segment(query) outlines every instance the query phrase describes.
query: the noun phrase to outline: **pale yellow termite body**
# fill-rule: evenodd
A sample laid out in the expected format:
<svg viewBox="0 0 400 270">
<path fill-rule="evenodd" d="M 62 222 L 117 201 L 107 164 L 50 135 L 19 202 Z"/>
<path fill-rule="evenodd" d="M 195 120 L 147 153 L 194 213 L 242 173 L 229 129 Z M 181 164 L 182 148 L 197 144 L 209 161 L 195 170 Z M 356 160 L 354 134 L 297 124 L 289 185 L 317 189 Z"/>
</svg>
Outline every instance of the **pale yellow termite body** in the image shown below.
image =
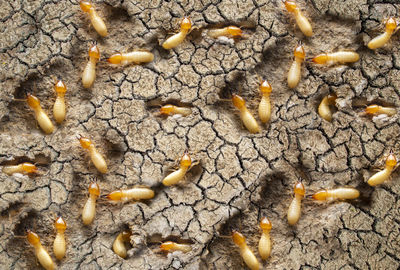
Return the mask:
<svg viewBox="0 0 400 270">
<path fill-rule="evenodd" d="M 118 53 L 113 55 L 109 57 L 107 61 L 112 64 L 121 65 L 126 65 L 132 63 L 138 64 L 143 63 L 148 63 L 153 61 L 154 59 L 154 54 L 150 52 L 146 51 L 132 51 L 134 52 L 122 53 Z"/>
<path fill-rule="evenodd" d="M 335 105 L 335 102 L 337 98 L 336 94 L 329 94 L 323 98 L 318 108 L 318 113 L 321 117 L 327 121 L 331 122 L 332 120 L 332 111 L 330 107 L 331 106 Z"/>
<path fill-rule="evenodd" d="M 112 248 L 115 253 L 122 258 L 126 258 L 127 256 L 127 250 L 125 244 L 125 242 L 129 242 L 130 240 L 131 235 L 132 235 L 130 231 L 125 231 L 120 233 L 119 233 L 115 240 L 114 240 Z"/>
<path fill-rule="evenodd" d="M 160 245 L 160 249 L 163 251 L 170 252 L 181 251 L 185 253 L 189 252 L 193 249 L 192 248 L 190 244 L 181 244 L 170 241 L 166 241 Z"/>
<path fill-rule="evenodd" d="M 191 158 L 187 152 L 185 152 L 180 161 L 180 168 L 177 170 L 171 173 L 163 179 L 162 183 L 166 186 L 170 186 L 176 184 L 184 178 L 187 172 L 192 164 Z"/>
<path fill-rule="evenodd" d="M 337 51 L 339 52 L 329 53 L 323 53 L 313 58 L 312 61 L 317 64 L 324 64 L 331 65 L 339 63 L 350 63 L 357 62 L 360 58 L 358 53 L 351 51 Z"/>
<path fill-rule="evenodd" d="M 396 114 L 397 112 L 397 110 L 395 108 L 391 107 L 386 107 L 374 104 L 373 105 L 369 105 L 365 110 L 365 113 L 369 115 L 372 115 L 385 114 L 389 116 L 392 116 Z"/>
<path fill-rule="evenodd" d="M 27 232 L 27 239 L 30 244 L 34 247 L 36 257 L 41 265 L 47 270 L 52 270 L 56 269 L 56 266 L 46 250 L 42 245 L 40 242 L 40 237 L 35 233 L 29 230 Z"/>
<path fill-rule="evenodd" d="M 53 248 L 54 254 L 58 260 L 60 260 L 65 256 L 66 252 L 66 248 L 65 231 L 67 227 L 66 223 L 62 217 L 58 217 L 54 225 L 57 231 L 56 237 L 53 243 Z"/>
<path fill-rule="evenodd" d="M 270 95 L 272 91 L 272 87 L 271 86 L 266 79 L 261 84 L 259 88 L 262 95 L 259 105 L 258 109 L 259 117 L 262 123 L 266 123 L 270 120 L 271 116 L 271 108 Z"/>
<path fill-rule="evenodd" d="M 67 89 L 65 85 L 60 79 L 56 84 L 54 88 L 57 95 L 53 108 L 53 115 L 56 122 L 60 124 L 60 123 L 64 121 L 66 114 L 65 95 Z"/>
<path fill-rule="evenodd" d="M 191 20 L 187 17 L 184 17 L 181 22 L 180 31 L 180 32 L 168 38 L 162 45 L 163 48 L 166 49 L 172 49 L 176 47 L 182 43 L 186 37 L 190 30 L 192 26 Z"/>
<path fill-rule="evenodd" d="M 367 183 L 371 186 L 375 186 L 381 184 L 387 180 L 388 180 L 391 174 L 396 167 L 397 163 L 397 160 L 395 155 L 391 152 L 388 156 L 386 160 L 385 167 L 382 171 L 376 173 L 368 179 Z"/>
<path fill-rule="evenodd" d="M 37 167 L 33 164 L 25 162 L 17 165 L 8 165 L 4 166 L 2 170 L 3 172 L 4 173 L 10 176 L 15 173 L 19 173 L 27 175 L 27 174 L 36 173 L 38 172 Z"/>
<path fill-rule="evenodd" d="M 94 8 L 94 7 L 90 1 L 86 1 L 82 0 L 80 2 L 80 6 L 83 12 L 85 12 L 89 14 L 90 20 L 97 33 L 103 37 L 107 36 L 107 28 L 103 20 L 97 13 Z"/>
<path fill-rule="evenodd" d="M 30 94 L 27 94 L 27 102 L 30 108 L 32 108 L 35 114 L 35 117 L 39 125 L 43 131 L 47 134 L 51 134 L 54 130 L 54 126 L 48 116 L 44 111 L 40 105 L 40 102 L 38 98 Z"/>
<path fill-rule="evenodd" d="M 93 45 L 89 50 L 89 60 L 84 69 L 82 76 L 82 83 L 85 88 L 90 88 L 92 85 L 95 79 L 96 75 L 96 64 L 100 58 L 100 52 L 97 46 Z"/>
<path fill-rule="evenodd" d="M 252 270 L 258 270 L 260 267 L 259 261 L 257 259 L 254 254 L 247 245 L 245 237 L 239 232 L 235 231 L 232 234 L 232 238 L 234 243 L 238 246 L 240 250 L 240 254 L 244 261 L 247 266 Z"/>
<path fill-rule="evenodd" d="M 295 17 L 297 25 L 303 33 L 305 35 L 309 37 L 313 35 L 312 27 L 308 19 L 303 15 L 295 2 L 296 1 L 289 0 L 285 0 L 284 3 L 286 8 L 288 12 L 293 13 Z"/>
<path fill-rule="evenodd" d="M 237 38 L 242 36 L 242 31 L 239 27 L 235 26 L 230 26 L 226 27 L 218 29 L 212 29 L 208 30 L 207 35 L 213 38 L 218 38 L 222 36 L 232 37 L 233 38 Z"/>
<path fill-rule="evenodd" d="M 300 182 L 299 182 L 295 184 L 294 189 L 294 195 L 295 195 L 289 207 L 287 215 L 289 225 L 295 225 L 298 221 L 301 215 L 301 202 L 305 194 L 305 190 L 304 185 Z"/>
<path fill-rule="evenodd" d="M 187 107 L 181 107 L 173 105 L 168 104 L 163 106 L 160 109 L 160 114 L 163 115 L 170 115 L 179 114 L 183 116 L 187 116 L 191 114 L 192 113 L 192 109 Z"/>
<path fill-rule="evenodd" d="M 260 132 L 260 128 L 257 122 L 251 113 L 250 113 L 245 104 L 245 100 L 241 97 L 239 95 L 233 94 L 232 96 L 232 100 L 233 104 L 240 112 L 240 117 L 245 127 L 252 133 L 256 133 Z"/>
<path fill-rule="evenodd" d="M 107 195 L 107 198 L 111 200 L 116 201 L 126 202 L 132 200 L 142 200 L 151 199 L 153 198 L 155 194 L 153 190 L 147 187 L 133 187 L 135 188 L 114 191 Z"/>
<path fill-rule="evenodd" d="M 94 145 L 90 139 L 83 137 L 82 136 L 79 140 L 81 145 L 84 149 L 88 149 L 90 154 L 91 159 L 98 171 L 104 174 L 108 172 L 107 164 L 104 158 L 99 152 Z"/>
<path fill-rule="evenodd" d="M 389 41 L 391 37 L 395 32 L 397 27 L 397 23 L 395 19 L 395 18 L 390 17 L 386 22 L 385 25 L 385 32 L 371 40 L 368 44 L 368 48 L 373 49 L 373 50 L 379 48 L 383 46 Z"/>
<path fill-rule="evenodd" d="M 288 73 L 287 81 L 290 88 L 295 88 L 298 84 L 300 80 L 301 76 L 301 65 L 305 58 L 305 54 L 304 47 L 300 44 L 295 48 L 294 53 L 294 59 Z"/>
<path fill-rule="evenodd" d="M 94 182 L 90 184 L 89 189 L 89 197 L 84 206 L 82 213 L 82 220 L 84 224 L 84 225 L 88 225 L 92 223 L 94 219 L 96 212 L 96 201 L 100 194 L 100 189 L 97 183 Z"/>
<path fill-rule="evenodd" d="M 261 238 L 260 239 L 258 248 L 260 256 L 263 260 L 265 260 L 270 256 L 272 248 L 272 243 L 270 237 L 270 231 L 272 227 L 272 225 L 270 221 L 267 217 L 263 217 L 260 222 L 260 226 L 262 230 Z"/>
<path fill-rule="evenodd" d="M 322 190 L 317 192 L 313 194 L 312 198 L 319 201 L 326 201 L 345 200 L 355 199 L 360 196 L 360 192 L 356 189 L 351 187 L 338 187 L 340 188 Z"/>
</svg>

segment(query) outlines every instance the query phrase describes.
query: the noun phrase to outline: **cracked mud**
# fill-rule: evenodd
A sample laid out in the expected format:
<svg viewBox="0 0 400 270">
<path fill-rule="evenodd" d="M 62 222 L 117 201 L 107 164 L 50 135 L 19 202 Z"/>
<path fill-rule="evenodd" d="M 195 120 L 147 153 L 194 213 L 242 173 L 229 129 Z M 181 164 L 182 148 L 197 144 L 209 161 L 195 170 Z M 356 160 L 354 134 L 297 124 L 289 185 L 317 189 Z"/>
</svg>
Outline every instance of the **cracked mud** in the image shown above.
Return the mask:
<svg viewBox="0 0 400 270">
<path fill-rule="evenodd" d="M 109 36 L 100 39 L 76 1 L 18 1 L 1 2 L 0 73 L 0 165 L 29 161 L 38 164 L 40 174 L 34 177 L 0 174 L 0 260 L 7 269 L 39 269 L 33 250 L 22 236 L 28 228 L 38 233 L 45 247 L 50 251 L 55 235 L 52 223 L 59 212 L 68 224 L 66 234 L 68 246 L 66 258 L 57 263 L 60 269 L 239 269 L 245 267 L 234 244 L 227 237 L 232 229 L 239 229 L 247 238 L 249 246 L 255 251 L 260 235 L 258 220 L 265 215 L 271 220 L 273 245 L 271 258 L 264 264 L 264 269 L 398 269 L 400 265 L 400 186 L 397 171 L 390 181 L 376 188 L 370 188 L 363 184 L 375 169 L 383 164 L 383 157 L 391 148 L 400 156 L 398 115 L 387 119 L 362 117 L 360 101 L 400 106 L 400 58 L 398 34 L 383 48 L 373 52 L 364 45 L 382 31 L 382 19 L 398 15 L 399 5 L 393 1 L 351 0 L 347 1 L 329 0 L 297 1 L 301 9 L 312 22 L 315 36 L 306 39 L 295 25 L 294 20 L 282 7 L 281 1 L 147 1 L 119 0 L 95 1 L 96 9 L 108 24 Z M 341 202 L 319 205 L 305 198 L 301 220 L 294 228 L 287 226 L 286 211 L 292 197 L 292 186 L 299 178 L 303 179 L 308 194 L 323 188 L 344 185 L 358 186 L 365 197 L 356 203 Z M 273 107 L 271 123 L 262 127 L 262 133 L 252 135 L 243 128 L 238 115 L 228 99 L 231 91 L 241 93 L 254 113 L 259 98 L 257 73 L 271 82 Z M 103 195 L 113 190 L 140 185 L 152 186 L 157 193 L 150 201 L 113 204 L 99 198 L 94 224 L 84 227 L 79 214 L 87 197 L 87 186 L 96 176 Z M 352 49 L 360 53 L 361 61 L 349 66 L 319 67 L 308 61 L 303 65 L 301 82 L 294 91 L 286 86 L 286 74 L 292 59 L 292 50 L 301 39 L 308 58 L 324 51 Z M 33 114 L 22 100 L 28 91 L 38 96 L 45 111 L 50 112 L 55 98 L 53 87 L 54 77 L 60 77 L 67 85 L 67 119 L 53 134 L 45 136 L 36 125 Z M 146 65 L 111 67 L 103 60 L 117 51 L 125 52 L 137 48 L 152 50 L 156 61 Z M 164 187 L 159 184 L 187 148 L 200 163 L 188 173 L 185 181 L 174 187 Z M 182 15 L 189 15 L 197 28 L 182 45 L 171 51 L 164 51 L 160 45 L 168 33 L 175 31 Z M 207 27 L 226 23 L 242 25 L 247 37 L 235 43 L 217 41 L 204 36 Z M 87 50 L 95 40 L 103 55 L 97 67 L 97 77 L 91 90 L 82 88 L 80 76 L 87 59 Z M 107 159 L 110 172 L 100 176 L 76 138 L 80 135 L 89 136 Z M 154 101 L 161 103 L 173 102 L 192 106 L 193 114 L 187 117 L 159 117 Z M 322 120 L 317 113 L 318 103 L 330 90 L 339 96 L 332 124 Z M 127 259 L 123 260 L 112 252 L 112 242 L 119 233 L 129 227 L 133 233 Z M 190 253 L 163 254 L 159 250 L 160 241 L 184 241 L 193 245 Z"/>
</svg>

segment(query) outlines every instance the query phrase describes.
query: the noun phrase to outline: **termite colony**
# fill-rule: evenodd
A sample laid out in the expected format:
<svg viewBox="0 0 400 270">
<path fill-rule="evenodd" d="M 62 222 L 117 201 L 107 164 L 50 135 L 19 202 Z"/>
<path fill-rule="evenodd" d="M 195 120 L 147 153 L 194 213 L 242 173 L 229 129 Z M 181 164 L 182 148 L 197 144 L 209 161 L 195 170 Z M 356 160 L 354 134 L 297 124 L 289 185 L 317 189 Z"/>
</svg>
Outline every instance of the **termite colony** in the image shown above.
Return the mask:
<svg viewBox="0 0 400 270">
<path fill-rule="evenodd" d="M 118 202 L 123 203 L 131 201 L 150 200 L 157 195 L 152 187 L 144 186 L 134 186 L 129 188 L 114 190 L 103 196 L 110 202 Z M 325 188 L 309 196 L 315 201 L 323 201 L 327 202 L 353 200 L 360 197 L 360 191 L 353 187 L 342 186 Z M 112 65 L 146 64 L 154 61 L 154 53 L 142 49 L 128 52 L 118 52 L 108 57 L 107 62 Z M 287 52 L 293 55 L 293 60 L 288 70 L 286 79 L 288 88 L 295 89 L 301 81 L 302 66 L 306 58 L 306 50 L 300 41 L 292 52 Z M 90 226 L 96 218 L 96 205 L 101 196 L 101 191 L 99 183 L 93 182 L 89 184 L 87 200 L 82 203 L 81 219 L 84 226 Z M 242 96 L 232 92 L 231 98 L 233 106 L 239 111 L 239 116 L 245 128 L 252 134 L 262 133 L 262 127 L 258 123 Z M 350 64 L 359 61 L 360 57 L 357 52 L 341 50 L 334 52 L 324 52 L 312 58 L 312 62 L 318 65 Z M 111 173 L 100 147 L 88 137 L 79 136 L 77 140 L 83 149 L 87 150 L 92 163 L 99 173 L 104 174 Z M 287 208 L 287 224 L 294 227 L 301 218 L 302 200 L 306 198 L 306 188 L 302 182 L 296 182 L 293 189 L 293 198 Z M 88 61 L 83 69 L 81 79 L 83 88 L 91 88 L 95 82 L 96 76 L 96 64 L 102 60 L 99 46 L 95 43 L 90 46 L 88 53 Z M 265 126 L 272 118 L 273 103 L 270 98 L 273 88 L 267 80 L 261 79 L 259 85 L 259 91 L 261 95 L 258 108 L 258 117 Z M 165 187 L 181 184 L 186 177 L 189 170 L 197 163 L 193 162 L 190 153 L 185 150 L 179 161 L 179 168 L 164 177 L 160 182 Z M 36 96 L 28 92 L 26 99 L 28 106 L 33 110 L 38 124 L 45 134 L 51 134 L 55 131 L 55 127 Z M 67 86 L 63 81 L 57 80 L 54 87 L 56 98 L 53 108 L 53 117 L 58 124 L 62 124 L 67 118 L 67 108 L 65 96 L 67 91 Z M 232 237 L 233 243 L 238 246 L 240 254 L 245 264 L 251 269 L 259 269 L 261 265 L 256 256 L 246 242 L 246 237 L 238 231 L 232 231 Z M 54 223 L 56 234 L 53 246 L 54 255 L 60 262 L 68 253 L 67 241 L 64 233 L 67 229 L 67 223 L 60 215 Z M 263 260 L 267 260 L 272 254 L 273 246 L 270 234 L 272 223 L 267 217 L 263 217 L 260 221 L 261 234 L 258 246 L 259 257 Z M 56 266 L 48 252 L 42 245 L 39 236 L 29 229 L 27 233 L 27 241 L 34 247 L 36 256 L 40 264 L 46 269 L 55 269 Z M 193 28 L 192 20 L 188 17 L 183 17 L 180 23 L 180 31 L 165 40 L 161 45 L 165 50 L 171 50 L 183 43 Z M 312 25 L 293 0 L 284 0 L 284 6 L 288 12 L 294 15 L 297 24 L 302 33 L 309 38 L 313 36 Z M 386 158 L 385 168 L 370 177 L 366 182 L 371 186 L 377 186 L 388 180 L 393 172 L 397 167 L 397 159 L 392 150 Z M 106 24 L 101 17 L 97 14 L 96 9 L 91 2 L 81 0 L 80 5 L 83 12 L 88 13 L 92 25 L 99 35 L 105 38 L 108 34 Z M 397 30 L 397 22 L 395 18 L 388 18 L 385 23 L 386 29 L 384 33 L 373 39 L 367 44 L 368 48 L 375 50 L 385 45 Z M 336 107 L 337 93 L 331 93 L 323 97 L 318 107 L 317 112 L 323 121 L 332 122 L 335 117 L 331 107 Z M 208 37 L 215 39 L 226 37 L 237 40 L 244 36 L 243 31 L 239 26 L 230 25 L 225 27 L 209 29 L 207 33 Z M 120 257 L 124 259 L 128 258 L 127 246 L 131 241 L 132 232 L 128 230 L 118 233 L 112 245 L 112 250 Z M 35 175 L 38 171 L 37 167 L 33 164 L 26 162 L 16 165 L 4 166 L 2 172 L 10 176 L 16 173 Z M 189 118 L 193 111 L 189 107 L 166 104 L 160 107 L 159 113 L 166 116 L 178 114 Z M 164 252 L 191 252 L 193 248 L 191 244 L 168 241 L 163 241 L 159 249 Z M 384 114 L 388 116 L 393 116 L 397 113 L 396 108 L 372 104 L 365 108 L 364 115 L 377 115 Z"/>
</svg>

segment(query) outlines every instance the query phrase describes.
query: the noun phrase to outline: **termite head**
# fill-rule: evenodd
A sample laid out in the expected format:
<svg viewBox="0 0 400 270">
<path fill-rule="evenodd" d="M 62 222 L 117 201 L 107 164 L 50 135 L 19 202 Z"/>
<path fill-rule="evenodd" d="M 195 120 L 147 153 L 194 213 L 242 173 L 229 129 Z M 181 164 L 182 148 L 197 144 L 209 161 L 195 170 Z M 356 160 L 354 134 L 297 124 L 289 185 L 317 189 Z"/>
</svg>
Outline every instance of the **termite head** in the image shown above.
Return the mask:
<svg viewBox="0 0 400 270">
<path fill-rule="evenodd" d="M 60 216 L 56 219 L 56 220 L 54 224 L 55 227 L 58 232 L 64 232 L 66 230 L 67 226 L 67 225 L 64 219 Z"/>
<path fill-rule="evenodd" d="M 160 114 L 167 115 L 169 115 L 174 111 L 175 107 L 176 106 L 168 104 L 163 106 L 160 109 Z"/>
<path fill-rule="evenodd" d="M 230 35 L 234 37 L 241 37 L 242 35 L 242 31 L 239 27 L 235 26 L 231 26 L 227 27 L 227 30 Z"/>
<path fill-rule="evenodd" d="M 25 163 L 22 164 L 22 169 L 27 173 L 37 173 L 38 171 L 37 167 L 33 164 L 25 162 Z"/>
<path fill-rule="evenodd" d="M 377 105 L 373 104 L 375 105 L 370 105 L 366 107 L 365 112 L 366 114 L 370 114 L 370 115 L 378 113 L 378 112 L 381 108 L 381 106 Z"/>
<path fill-rule="evenodd" d="M 270 94 L 272 92 L 272 88 L 268 81 L 267 80 L 263 80 L 260 86 L 260 92 L 263 94 Z"/>
<path fill-rule="evenodd" d="M 181 167 L 190 167 L 192 163 L 191 159 L 188 153 L 189 152 L 185 152 L 180 161 L 180 162 Z"/>
<path fill-rule="evenodd" d="M 304 196 L 305 194 L 305 189 L 303 184 L 301 183 L 303 182 L 297 182 L 294 187 L 294 193 L 297 195 Z"/>
<path fill-rule="evenodd" d="M 192 25 L 191 20 L 190 21 L 189 17 L 184 17 L 181 22 L 180 29 L 181 27 L 181 31 L 189 31 L 191 29 Z"/>
<path fill-rule="evenodd" d="M 290 0 L 285 0 L 284 2 L 285 8 L 286 8 L 288 12 L 294 12 L 297 8 L 297 6 L 295 2 Z"/>
<path fill-rule="evenodd" d="M 266 230 L 266 231 L 270 231 L 272 227 L 272 225 L 270 221 L 267 217 L 263 217 L 260 222 L 260 226 L 263 231 Z"/>
<path fill-rule="evenodd" d="M 171 241 L 167 241 L 165 242 L 160 245 L 160 249 L 163 251 L 169 251 L 173 249 L 174 249 L 175 245 L 175 243 Z"/>
<path fill-rule="evenodd" d="M 35 233 L 30 230 L 27 230 L 27 239 L 30 244 L 35 245 L 39 244 L 40 242 L 40 237 Z"/>
<path fill-rule="evenodd" d="M 131 231 L 123 231 L 122 234 L 122 238 L 125 242 L 129 242 L 130 240 L 130 238 L 132 235 Z"/>
<path fill-rule="evenodd" d="M 90 48 L 88 53 L 90 58 L 93 58 L 97 60 L 100 59 L 100 52 L 98 47 L 96 46 L 98 45 L 92 45 Z"/>
<path fill-rule="evenodd" d="M 88 138 L 84 137 L 80 137 L 79 140 L 82 147 L 86 149 L 89 149 L 90 145 L 92 145 L 92 141 Z"/>
<path fill-rule="evenodd" d="M 397 161 L 396 157 L 392 151 L 391 151 L 386 160 L 386 166 L 389 167 L 393 168 L 394 167 L 397 165 Z"/>
<path fill-rule="evenodd" d="M 328 95 L 327 98 L 329 104 L 334 105 L 335 100 L 336 102 L 337 96 L 335 93 L 332 93 Z"/>
<path fill-rule="evenodd" d="M 67 89 L 66 88 L 65 84 L 60 80 L 58 80 L 54 87 L 55 90 L 57 94 L 65 94 Z"/>
<path fill-rule="evenodd" d="M 323 191 L 319 191 L 312 195 L 312 198 L 315 200 L 323 201 L 327 199 L 328 195 L 328 192 L 325 190 L 321 190 Z"/>
<path fill-rule="evenodd" d="M 122 54 L 120 53 L 116 53 L 118 54 L 115 54 L 111 56 L 107 59 L 108 62 L 112 64 L 120 64 L 122 61 Z"/>
<path fill-rule="evenodd" d="M 301 45 L 303 44 L 298 44 L 296 48 L 294 50 L 294 56 L 295 58 L 299 58 L 303 60 L 305 59 L 305 51 L 303 46 Z"/>
<path fill-rule="evenodd" d="M 245 101 L 242 97 L 238 96 L 240 95 L 232 94 L 232 100 L 233 104 L 236 108 L 241 109 L 245 107 Z"/>
<path fill-rule="evenodd" d="M 97 183 L 96 182 L 92 182 L 89 186 L 89 194 L 92 195 L 93 195 L 97 197 L 100 195 L 100 189 Z"/>
<path fill-rule="evenodd" d="M 117 201 L 121 201 L 123 196 L 123 195 L 121 190 L 116 190 L 118 191 L 114 191 L 107 195 L 107 198 L 110 200 Z"/>
<path fill-rule="evenodd" d="M 392 17 L 388 18 L 385 24 L 386 31 L 392 32 L 393 31 L 397 28 L 397 24 L 396 20 Z"/>
<path fill-rule="evenodd" d="M 317 64 L 323 64 L 327 63 L 328 59 L 328 57 L 326 53 L 325 53 L 318 55 L 312 59 L 313 62 Z"/>
<path fill-rule="evenodd" d="M 241 233 L 237 231 L 233 231 L 232 234 L 232 239 L 233 241 L 236 245 L 241 246 L 244 244 L 245 244 L 246 239 L 245 238 Z"/>
<path fill-rule="evenodd" d="M 82 10 L 82 11 L 86 12 L 90 12 L 89 11 L 92 7 L 92 3 L 91 5 L 90 1 L 86 1 L 82 0 L 80 2 L 80 6 Z"/>
<path fill-rule="evenodd" d="M 29 93 L 27 95 L 27 102 L 29 106 L 33 109 L 39 108 L 40 107 L 40 103 L 39 99 L 35 96 L 34 96 Z"/>
</svg>

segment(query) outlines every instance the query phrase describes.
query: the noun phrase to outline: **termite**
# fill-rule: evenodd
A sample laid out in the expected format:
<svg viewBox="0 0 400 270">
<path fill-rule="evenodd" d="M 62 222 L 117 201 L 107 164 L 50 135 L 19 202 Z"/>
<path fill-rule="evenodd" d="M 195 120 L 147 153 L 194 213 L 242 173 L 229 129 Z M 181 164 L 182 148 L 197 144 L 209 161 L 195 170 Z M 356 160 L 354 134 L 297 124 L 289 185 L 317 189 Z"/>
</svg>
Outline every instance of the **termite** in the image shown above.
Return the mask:
<svg viewBox="0 0 400 270">
<path fill-rule="evenodd" d="M 57 95 L 53 108 L 53 112 L 54 118 L 58 124 L 64 121 L 66 115 L 65 96 L 66 90 L 67 90 L 65 85 L 60 79 L 55 85 L 54 89 Z"/>
<path fill-rule="evenodd" d="M 160 249 L 163 251 L 170 252 L 181 251 L 185 253 L 189 252 L 193 249 L 192 248 L 190 244 L 181 244 L 174 242 L 170 241 L 166 241 L 160 245 Z"/>
<path fill-rule="evenodd" d="M 260 226 L 262 230 L 262 234 L 259 243 L 258 250 L 259 248 L 259 253 L 262 259 L 265 260 L 270 256 L 272 248 L 272 245 L 270 237 L 270 231 L 272 227 L 272 225 L 270 221 L 267 217 L 263 217 L 260 222 Z"/>
<path fill-rule="evenodd" d="M 57 232 L 56 237 L 53 244 L 53 250 L 55 255 L 58 260 L 60 260 L 65 256 L 66 250 L 66 245 L 65 236 L 64 234 L 67 227 L 67 225 L 63 218 L 61 216 L 56 219 L 54 225 Z"/>
<path fill-rule="evenodd" d="M 30 244 L 34 247 L 36 256 L 41 265 L 47 270 L 52 270 L 56 268 L 56 266 L 46 250 L 42 245 L 40 242 L 40 237 L 35 233 L 29 230 L 27 232 L 27 239 Z"/>
<path fill-rule="evenodd" d="M 338 51 L 340 52 L 328 53 L 323 53 L 316 56 L 312 59 L 313 62 L 317 64 L 324 64 L 331 65 L 339 63 L 350 63 L 357 62 L 359 59 L 359 54 L 355 52 L 351 51 Z"/>
<path fill-rule="evenodd" d="M 122 53 L 118 53 L 113 55 L 109 57 L 107 61 L 112 64 L 120 65 L 126 65 L 132 63 L 138 64 L 143 63 L 148 63 L 153 61 L 154 57 L 153 53 L 146 51 L 132 51 L 134 52 Z"/>
<path fill-rule="evenodd" d="M 260 132 L 260 128 L 257 122 L 251 113 L 250 113 L 245 104 L 245 100 L 241 97 L 239 95 L 233 94 L 232 96 L 232 100 L 233 104 L 240 112 L 240 117 L 243 123 L 248 130 L 252 133 L 256 133 Z"/>
<path fill-rule="evenodd" d="M 328 189 L 319 191 L 312 195 L 313 200 L 324 201 L 347 200 L 359 198 L 360 193 L 357 189 L 349 187 L 340 187 L 338 188 L 332 189 Z"/>
<path fill-rule="evenodd" d="M 318 113 L 321 117 L 327 121 L 331 122 L 332 120 L 332 112 L 330 106 L 334 106 L 337 98 L 336 94 L 329 94 L 323 98 L 318 108 Z"/>
<path fill-rule="evenodd" d="M 288 0 L 284 0 L 284 4 L 288 12 L 293 13 L 295 17 L 297 25 L 303 33 L 305 35 L 309 37 L 313 34 L 311 25 L 307 18 L 303 15 L 295 2 L 296 1 Z"/>
<path fill-rule="evenodd" d="M 84 225 L 88 225 L 92 223 L 95 216 L 96 210 L 96 201 L 100 194 L 100 189 L 97 183 L 96 182 L 92 182 L 89 186 L 89 197 L 87 201 L 84 206 L 82 213 L 82 218 Z"/>
<path fill-rule="evenodd" d="M 371 40 L 368 44 L 368 48 L 373 49 L 373 50 L 381 47 L 385 45 L 390 39 L 393 34 L 394 34 L 397 27 L 397 23 L 395 19 L 396 18 L 391 17 L 390 18 L 386 20 L 385 27 L 385 32 Z"/>
<path fill-rule="evenodd" d="M 304 186 L 301 182 L 297 182 L 294 187 L 294 195 L 295 195 L 289 207 L 287 215 L 289 225 L 295 225 L 298 221 L 301 215 L 301 202 L 305 194 L 305 190 Z"/>
<path fill-rule="evenodd" d="M 185 107 L 181 107 L 169 104 L 165 105 L 160 108 L 160 114 L 163 115 L 170 115 L 179 114 L 183 116 L 187 116 L 191 114 L 192 112 L 191 108 Z"/>
<path fill-rule="evenodd" d="M 272 91 L 272 87 L 271 86 L 268 82 L 267 80 L 263 80 L 259 88 L 262 95 L 259 105 L 259 106 L 258 110 L 260 119 L 262 123 L 266 123 L 270 120 L 271 114 L 271 108 L 270 95 Z"/>
<path fill-rule="evenodd" d="M 93 26 L 99 35 L 103 36 L 103 37 L 107 36 L 107 28 L 103 20 L 97 13 L 94 8 L 93 4 L 89 1 L 80 0 L 80 6 L 83 12 L 85 12 L 89 14 L 91 22 Z"/>
<path fill-rule="evenodd" d="M 247 266 L 252 270 L 257 270 L 261 267 L 257 259 L 254 254 L 247 245 L 246 243 L 246 239 L 241 233 L 237 231 L 233 231 L 232 236 L 233 242 L 238 246 L 240 250 L 240 254 Z"/>
<path fill-rule="evenodd" d="M 80 137 L 79 140 L 81 145 L 84 149 L 88 149 L 90 154 L 91 159 L 93 163 L 99 172 L 104 173 L 102 174 L 107 173 L 108 170 L 107 165 L 104 158 L 99 152 L 94 145 L 90 139 L 84 137 Z"/>
<path fill-rule="evenodd" d="M 180 32 L 168 38 L 162 45 L 163 48 L 166 49 L 172 49 L 176 47 L 183 42 L 185 38 L 189 32 L 192 26 L 191 20 L 188 17 L 184 17 L 181 22 L 180 28 Z"/>
<path fill-rule="evenodd" d="M 4 166 L 2 170 L 3 172 L 4 173 L 10 176 L 15 173 L 19 173 L 27 175 L 28 174 L 33 174 L 38 172 L 37 167 L 33 164 L 25 162 L 17 165 L 10 165 Z"/>
<path fill-rule="evenodd" d="M 392 116 L 396 114 L 397 112 L 395 108 L 391 107 L 386 107 L 374 104 L 366 107 L 365 112 L 366 114 L 370 115 L 385 114 L 389 116 Z"/>
<path fill-rule="evenodd" d="M 125 241 L 129 243 L 132 233 L 129 231 L 124 231 L 120 233 L 119 233 L 115 240 L 114 240 L 112 248 L 115 253 L 122 258 L 126 258 L 127 256 L 127 250 L 125 245 Z"/>
<path fill-rule="evenodd" d="M 174 172 L 171 173 L 163 179 L 162 183 L 166 186 L 170 186 L 176 184 L 184 178 L 187 172 L 190 168 L 192 164 L 192 161 L 187 151 L 186 151 L 181 158 L 180 163 L 180 168 Z"/>
<path fill-rule="evenodd" d="M 147 187 L 135 187 L 133 188 L 124 190 L 120 190 L 114 191 L 107 195 L 107 198 L 110 200 L 117 201 L 126 202 L 130 200 L 141 200 L 152 199 L 155 195 L 153 190 Z"/>
<path fill-rule="evenodd" d="M 39 125 L 46 134 L 51 134 L 54 130 L 54 126 L 48 116 L 44 111 L 40 105 L 40 102 L 38 98 L 28 93 L 27 96 L 27 102 L 30 108 L 32 108 L 35 114 L 35 117 Z"/>
<path fill-rule="evenodd" d="M 239 27 L 235 26 L 230 26 L 226 27 L 218 29 L 212 29 L 208 30 L 208 35 L 213 38 L 218 38 L 222 36 L 225 36 L 234 38 L 238 38 L 242 36 L 242 31 Z"/>
<path fill-rule="evenodd" d="M 297 45 L 294 51 L 294 59 L 288 73 L 287 81 L 290 88 L 295 88 L 298 84 L 300 80 L 301 76 L 301 65 L 305 58 L 305 54 L 304 47 L 300 44 L 298 45 Z"/>
<path fill-rule="evenodd" d="M 391 151 L 386 160 L 385 167 L 386 168 L 381 171 L 376 173 L 368 179 L 367 183 L 371 186 L 375 186 L 381 184 L 387 180 L 388 180 L 391 174 L 394 170 L 396 168 L 397 162 L 396 156 Z"/>
<path fill-rule="evenodd" d="M 100 58 L 100 52 L 97 46 L 93 45 L 94 46 L 91 46 L 88 53 L 89 55 L 89 60 L 83 72 L 82 77 L 82 83 L 85 88 L 90 88 L 92 85 L 95 79 L 96 75 L 96 64 Z"/>
</svg>

